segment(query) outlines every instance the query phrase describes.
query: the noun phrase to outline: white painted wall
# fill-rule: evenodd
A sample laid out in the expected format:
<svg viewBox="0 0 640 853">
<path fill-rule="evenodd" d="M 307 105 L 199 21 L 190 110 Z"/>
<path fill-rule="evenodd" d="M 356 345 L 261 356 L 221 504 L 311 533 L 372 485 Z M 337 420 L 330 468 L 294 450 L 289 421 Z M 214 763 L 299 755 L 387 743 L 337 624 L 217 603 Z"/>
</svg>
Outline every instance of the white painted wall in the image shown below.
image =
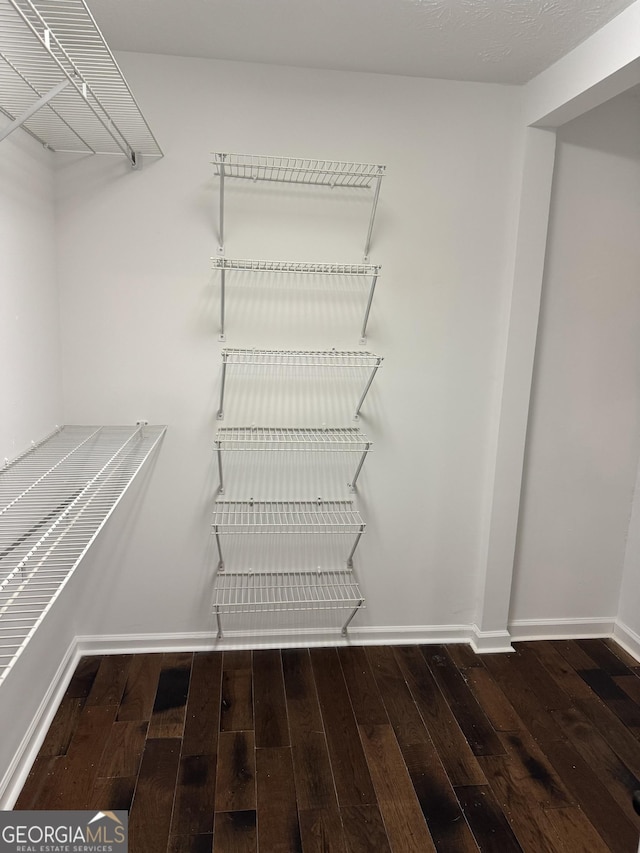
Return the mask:
<svg viewBox="0 0 640 853">
<path fill-rule="evenodd" d="M 0 460 L 13 458 L 29 446 L 32 440 L 39 440 L 61 423 L 62 406 L 58 321 L 58 301 L 55 264 L 54 198 L 52 156 L 21 130 L 3 140 L 0 152 L 0 256 L 2 260 L 0 327 L 0 385 L 2 392 L 0 427 Z"/>
<path fill-rule="evenodd" d="M 559 129 L 547 259 L 530 420 L 511 620 L 586 620 L 616 616 L 625 546 L 640 443 L 639 367 L 640 361 L 640 245 L 637 238 L 640 221 L 640 161 L 637 143 L 640 133 L 640 112 L 637 99 L 625 94 Z"/>
<path fill-rule="evenodd" d="M 58 173 L 57 190 L 66 421 L 131 422 L 141 417 L 170 425 L 147 496 L 125 533 L 105 534 L 89 557 L 98 590 L 114 579 L 115 589 L 96 611 L 86 606 L 86 634 L 210 631 L 209 607 L 214 553 L 208 527 L 216 479 L 212 450 L 220 375 L 220 344 L 217 340 L 219 283 L 208 261 L 216 249 L 216 184 L 209 161 L 211 150 L 304 155 L 388 164 L 371 254 L 384 268 L 370 323 L 368 347 L 386 360 L 365 404 L 361 426 L 376 445 L 362 475 L 359 504 L 369 526 L 355 563 L 369 606 L 353 626 L 383 630 L 387 627 L 469 625 L 475 613 L 487 447 L 504 337 L 521 157 L 518 90 L 484 85 L 302 70 L 176 58 L 124 54 L 118 58 L 167 156 L 131 175 L 123 163 L 89 158 L 67 163 Z M 370 200 L 329 191 L 229 185 L 227 212 L 228 256 L 360 262 Z M 265 285 L 268 295 L 246 285 L 229 292 L 227 346 L 357 347 L 362 299 L 318 290 L 302 301 L 274 279 Z M 351 422 L 342 391 L 328 398 L 319 385 L 303 396 L 284 383 L 274 406 L 266 383 L 252 387 L 229 384 L 225 422 Z M 313 476 L 306 470 L 299 475 L 313 495 L 317 494 Z M 341 487 L 346 477 L 322 485 L 324 496 Z M 228 481 L 236 490 L 247 471 Z"/>
</svg>

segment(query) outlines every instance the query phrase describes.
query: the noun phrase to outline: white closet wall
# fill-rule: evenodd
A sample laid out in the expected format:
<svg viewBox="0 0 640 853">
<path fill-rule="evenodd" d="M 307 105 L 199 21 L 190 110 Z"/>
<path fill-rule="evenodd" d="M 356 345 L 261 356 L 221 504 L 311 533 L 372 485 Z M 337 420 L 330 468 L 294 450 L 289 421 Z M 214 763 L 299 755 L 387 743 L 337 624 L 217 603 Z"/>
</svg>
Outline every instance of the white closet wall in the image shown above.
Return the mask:
<svg viewBox="0 0 640 853">
<path fill-rule="evenodd" d="M 511 622 L 522 620 L 589 623 L 599 618 L 611 621 L 616 617 L 629 518 L 640 445 L 640 287 L 640 148 L 640 105 L 635 97 L 624 94 L 559 129 L 546 267 L 538 341 L 511 613 Z"/>
<path fill-rule="evenodd" d="M 428 635 L 431 629 L 468 626 L 474 615 L 488 448 L 505 331 L 520 168 L 519 92 L 517 88 L 125 54 L 117 58 L 165 149 L 165 159 L 131 175 L 121 163 L 88 158 L 59 169 L 57 185 L 65 420 L 126 423 L 142 417 L 169 425 L 150 489 L 133 522 L 115 532 L 117 516 L 86 559 L 100 606 L 87 602 L 82 616 L 87 634 L 148 634 L 211 631 L 210 592 L 216 557 L 210 534 L 211 495 L 217 476 L 213 451 L 221 345 L 218 341 L 219 281 L 208 260 L 216 251 L 216 193 L 209 153 L 215 150 L 335 158 L 388 165 L 371 250 L 371 260 L 383 266 L 370 321 L 367 348 L 386 358 L 364 406 L 360 426 L 375 444 L 359 482 L 359 507 L 369 523 L 354 566 L 369 606 L 353 623 L 352 633 Z M 228 256 L 360 263 L 371 197 L 328 195 L 324 199 L 301 188 L 262 188 L 228 187 L 226 218 Z M 268 294 L 228 285 L 227 346 L 313 347 L 331 341 L 338 348 L 356 348 L 363 302 L 318 291 L 305 301 L 274 285 Z M 268 394 L 249 401 L 228 389 L 225 422 L 242 422 L 245 407 L 271 414 Z M 294 411 L 285 390 L 284 410 L 301 420 L 317 413 Z M 326 418 L 342 423 L 341 396 Z"/>
</svg>

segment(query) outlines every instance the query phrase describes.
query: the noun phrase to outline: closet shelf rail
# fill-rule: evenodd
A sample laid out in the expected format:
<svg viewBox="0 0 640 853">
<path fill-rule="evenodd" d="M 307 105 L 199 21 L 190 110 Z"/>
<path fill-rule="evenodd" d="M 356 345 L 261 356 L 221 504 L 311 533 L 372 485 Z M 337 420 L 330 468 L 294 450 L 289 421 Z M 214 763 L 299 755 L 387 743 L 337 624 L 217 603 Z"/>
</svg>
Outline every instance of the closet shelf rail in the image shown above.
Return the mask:
<svg viewBox="0 0 640 853">
<path fill-rule="evenodd" d="M 83 153 L 124 154 L 135 168 L 140 168 L 143 157 L 162 157 L 162 152 L 141 111 L 125 79 L 84 0 L 0 0 L 0 110 L 10 121 L 0 132 L 0 141 L 20 126 L 50 150 Z"/>
<path fill-rule="evenodd" d="M 220 614 L 273 612 L 304 610 L 331 610 L 353 608 L 342 628 L 342 635 L 346 635 L 349 624 L 357 612 L 364 604 L 364 599 L 352 571 L 348 570 L 337 571 L 297 572 L 218 572 L 214 588 L 214 609 L 218 625 L 218 638 L 222 637 Z"/>
<path fill-rule="evenodd" d="M 362 518 L 350 500 L 335 500 L 325 501 L 318 499 L 314 501 L 235 501 L 217 500 L 214 509 L 212 526 L 219 555 L 218 570 L 224 570 L 224 564 L 220 536 L 232 534 L 350 534 L 356 536 L 346 562 L 348 568 L 353 568 L 353 557 L 366 526 Z"/>
<path fill-rule="evenodd" d="M 337 453 L 352 452 L 359 453 L 360 457 L 352 481 L 348 484 L 351 492 L 355 491 L 357 481 L 372 444 L 358 428 L 288 428 L 242 426 L 240 427 L 218 427 L 214 443 L 218 464 L 219 482 L 218 493 L 224 495 L 224 480 L 222 458 L 223 451 L 298 452 L 324 452 Z"/>
<path fill-rule="evenodd" d="M 6 676 L 55 602 L 87 551 L 140 469 L 158 445 L 165 431 L 165 426 L 123 427 L 65 426 L 0 470 L 0 684 Z"/>
<path fill-rule="evenodd" d="M 285 274 L 291 274 L 307 276 L 324 276 L 367 277 L 371 278 L 371 282 L 361 330 L 360 341 L 363 345 L 366 341 L 366 330 L 377 281 L 381 269 L 380 265 L 366 264 L 354 264 L 276 261 L 262 260 L 234 259 L 222 257 L 212 258 L 214 268 L 221 272 L 220 327 L 219 340 L 225 340 L 226 277 L 227 271 L 246 271 L 258 273 Z"/>
<path fill-rule="evenodd" d="M 373 189 L 373 200 L 364 253 L 366 262 L 368 257 L 380 190 L 386 167 L 381 165 L 281 156 L 215 152 L 212 157 L 215 173 L 219 178 L 219 253 L 224 254 L 224 195 L 226 178 L 237 178 L 245 180 L 302 184 L 333 188 Z"/>
<path fill-rule="evenodd" d="M 364 351 L 342 351 L 336 350 L 322 351 L 247 349 L 222 349 L 222 374 L 219 406 L 217 416 L 218 420 L 224 419 L 224 398 L 226 382 L 227 366 L 258 366 L 280 368 L 368 368 L 370 372 L 363 391 L 355 408 L 354 420 L 358 418 L 360 410 L 377 372 L 383 361 L 383 357 Z"/>
</svg>

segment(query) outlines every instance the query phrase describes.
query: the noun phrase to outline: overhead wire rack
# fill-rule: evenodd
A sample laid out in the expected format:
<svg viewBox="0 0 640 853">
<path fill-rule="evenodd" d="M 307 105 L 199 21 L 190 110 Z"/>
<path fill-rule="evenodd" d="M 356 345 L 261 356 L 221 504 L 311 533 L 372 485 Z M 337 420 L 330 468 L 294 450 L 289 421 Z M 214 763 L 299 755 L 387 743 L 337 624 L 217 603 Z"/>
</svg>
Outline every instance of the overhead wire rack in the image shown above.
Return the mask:
<svg viewBox="0 0 640 853">
<path fill-rule="evenodd" d="M 216 577 L 214 592 L 214 606 L 218 627 L 218 638 L 222 638 L 221 614 L 273 612 L 304 610 L 335 610 L 348 608 L 352 610 L 342 628 L 342 636 L 346 635 L 348 625 L 365 602 L 353 572 L 347 569 L 338 571 L 260 572 L 251 573 L 219 572 Z"/>
<path fill-rule="evenodd" d="M 366 330 L 377 281 L 381 269 L 380 265 L 274 261 L 262 260 L 234 259 L 222 257 L 212 258 L 214 268 L 220 270 L 221 276 L 220 323 L 220 340 L 225 340 L 226 278 L 227 271 L 247 271 L 259 273 L 282 274 L 291 274 L 309 276 L 324 276 L 369 277 L 371 281 L 361 329 L 360 342 L 366 343 Z"/>
<path fill-rule="evenodd" d="M 217 456 L 219 477 L 219 493 L 224 495 L 224 481 L 222 457 L 223 451 L 296 452 L 323 452 L 336 453 L 353 452 L 361 454 L 354 475 L 349 485 L 350 491 L 354 491 L 366 457 L 370 451 L 372 444 L 358 428 L 303 428 L 243 426 L 239 427 L 218 427 L 214 443 Z"/>
<path fill-rule="evenodd" d="M 382 179 L 385 173 L 385 166 L 370 164 L 280 156 L 215 152 L 213 162 L 215 173 L 219 178 L 219 253 L 224 254 L 224 199 L 226 178 L 236 178 L 255 181 L 275 182 L 301 184 L 332 188 L 373 189 L 372 207 L 365 244 L 364 257 L 368 259 L 374 222 L 377 208 Z"/>
<path fill-rule="evenodd" d="M 59 596 L 87 551 L 140 469 L 158 445 L 165 431 L 165 426 L 65 426 L 0 470 L 0 683 L 2 682 Z"/>
<path fill-rule="evenodd" d="M 363 351 L 328 350 L 324 351 L 227 348 L 222 350 L 222 374 L 219 406 L 217 416 L 218 420 L 224 419 L 224 398 L 226 382 L 227 366 L 257 366 L 283 368 L 368 368 L 370 373 L 355 409 L 354 419 L 358 418 L 363 403 L 377 372 L 383 361 L 383 357 Z"/>
<path fill-rule="evenodd" d="M 56 151 L 83 153 L 124 154 L 135 168 L 141 167 L 143 157 L 162 157 L 162 152 L 140 109 L 134 96 L 84 0 L 0 0 L 0 110 L 11 122 L 0 130 L 0 140 L 21 126 L 46 147 Z"/>
</svg>

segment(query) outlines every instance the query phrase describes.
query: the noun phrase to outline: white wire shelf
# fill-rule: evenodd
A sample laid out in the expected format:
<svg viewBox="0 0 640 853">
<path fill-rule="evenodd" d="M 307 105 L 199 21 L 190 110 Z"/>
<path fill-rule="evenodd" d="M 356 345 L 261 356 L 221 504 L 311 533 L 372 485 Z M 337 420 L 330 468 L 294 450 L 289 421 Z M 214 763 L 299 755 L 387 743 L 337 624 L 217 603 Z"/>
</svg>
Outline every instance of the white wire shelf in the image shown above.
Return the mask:
<svg viewBox="0 0 640 853">
<path fill-rule="evenodd" d="M 371 448 L 371 443 L 358 428 L 286 428 L 243 426 L 245 427 L 218 427 L 214 443 L 217 455 L 219 479 L 219 493 L 224 495 L 224 478 L 222 457 L 223 451 L 296 452 L 321 452 L 336 453 L 353 452 L 361 454 L 354 475 L 349 485 L 351 492 L 355 491 L 357 482 L 365 460 Z"/>
<path fill-rule="evenodd" d="M 21 126 L 45 146 L 55 151 L 90 153 L 123 154 L 138 168 L 143 157 L 162 157 L 162 152 L 114 58 L 84 0 L 0 0 L 0 109 L 11 121 L 0 133 L 0 139 Z"/>
<path fill-rule="evenodd" d="M 219 500 L 215 503 L 212 525 L 214 532 L 221 535 L 230 534 L 268 534 L 289 533 L 293 534 L 316 533 L 331 534 L 335 533 L 356 534 L 364 532 L 366 525 L 350 500 L 336 500 L 324 501 L 319 499 L 303 501 L 245 501 Z"/>
<path fill-rule="evenodd" d="M 301 184 L 333 188 L 373 189 L 374 194 L 371 213 L 364 251 L 365 261 L 368 257 L 371 239 L 382 179 L 385 173 L 385 166 L 381 165 L 280 156 L 215 152 L 212 157 L 215 173 L 219 178 L 219 253 L 224 253 L 224 194 L 226 178 L 237 178 L 245 180 Z"/>
<path fill-rule="evenodd" d="M 158 444 L 166 428 L 162 426 L 128 427 L 66 426 L 0 470 L 0 684 L 39 626 L 133 479 Z"/>
<path fill-rule="evenodd" d="M 218 420 L 224 419 L 224 398 L 226 382 L 227 367 L 250 366 L 258 366 L 278 368 L 368 368 L 370 372 L 363 391 L 355 408 L 354 420 L 358 418 L 360 410 L 378 369 L 382 365 L 383 357 L 362 351 L 341 351 L 335 350 L 323 351 L 280 350 L 228 348 L 222 350 L 222 373 L 219 406 L 217 416 Z"/>
<path fill-rule="evenodd" d="M 214 268 L 220 270 L 221 276 L 220 323 L 220 340 L 225 340 L 226 280 L 226 272 L 231 271 L 245 271 L 257 273 L 290 274 L 309 276 L 327 276 L 366 277 L 371 278 L 371 282 L 360 335 L 360 343 L 366 343 L 366 330 L 377 281 L 381 269 L 380 265 L 366 264 L 350 264 L 274 261 L 263 260 L 233 259 L 221 257 L 212 258 Z"/>
<path fill-rule="evenodd" d="M 341 630 L 344 635 L 351 620 L 365 602 L 352 571 L 346 570 L 339 571 L 250 573 L 228 572 L 217 572 L 214 589 L 214 610 L 218 623 L 218 638 L 222 636 L 220 614 L 279 612 L 285 611 L 354 609 Z"/>
</svg>

